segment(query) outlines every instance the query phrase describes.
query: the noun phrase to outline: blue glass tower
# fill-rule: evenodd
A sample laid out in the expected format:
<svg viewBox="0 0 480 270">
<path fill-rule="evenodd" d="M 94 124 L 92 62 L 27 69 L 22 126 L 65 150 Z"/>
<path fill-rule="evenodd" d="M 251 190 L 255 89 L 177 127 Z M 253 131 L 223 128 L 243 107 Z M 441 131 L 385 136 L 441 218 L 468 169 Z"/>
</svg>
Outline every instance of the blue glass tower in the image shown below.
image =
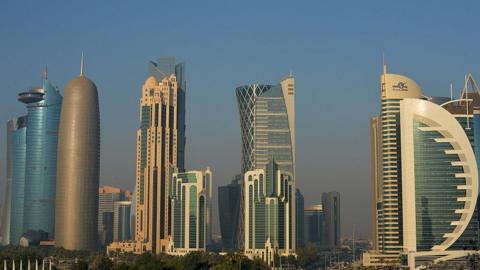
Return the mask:
<svg viewBox="0 0 480 270">
<path fill-rule="evenodd" d="M 50 84 L 45 73 L 43 86 L 34 88 L 28 91 L 19 94 L 19 100 L 27 105 L 29 124 L 26 134 L 26 158 L 24 212 L 24 218 L 23 231 L 34 230 L 42 230 L 48 233 L 49 239 L 53 239 L 54 235 L 55 206 L 56 174 L 58 131 L 62 97 L 57 89 Z"/>
<path fill-rule="evenodd" d="M 11 205 L 10 228 L 10 244 L 18 245 L 20 237 L 23 232 L 24 197 L 25 178 L 26 146 L 27 120 L 27 115 L 9 120 L 7 124 L 8 128 L 8 142 L 11 150 L 7 159 L 7 163 L 10 164 L 12 169 L 11 173 Z"/>
</svg>

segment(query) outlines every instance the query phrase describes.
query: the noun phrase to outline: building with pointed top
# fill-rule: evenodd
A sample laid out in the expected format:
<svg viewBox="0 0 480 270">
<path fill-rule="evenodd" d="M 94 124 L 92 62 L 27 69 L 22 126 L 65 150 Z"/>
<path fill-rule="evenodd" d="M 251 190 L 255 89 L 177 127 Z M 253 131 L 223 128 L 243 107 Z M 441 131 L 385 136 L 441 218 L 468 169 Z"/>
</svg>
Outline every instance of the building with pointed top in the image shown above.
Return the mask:
<svg viewBox="0 0 480 270">
<path fill-rule="evenodd" d="M 65 88 L 60 119 L 57 158 L 57 175 L 55 221 L 55 246 L 71 250 L 87 250 L 92 251 L 98 248 L 97 232 L 98 216 L 99 163 L 100 157 L 100 125 L 98 95 L 96 84 L 84 75 L 83 68 L 83 52 L 80 75 L 71 80 Z"/>
</svg>

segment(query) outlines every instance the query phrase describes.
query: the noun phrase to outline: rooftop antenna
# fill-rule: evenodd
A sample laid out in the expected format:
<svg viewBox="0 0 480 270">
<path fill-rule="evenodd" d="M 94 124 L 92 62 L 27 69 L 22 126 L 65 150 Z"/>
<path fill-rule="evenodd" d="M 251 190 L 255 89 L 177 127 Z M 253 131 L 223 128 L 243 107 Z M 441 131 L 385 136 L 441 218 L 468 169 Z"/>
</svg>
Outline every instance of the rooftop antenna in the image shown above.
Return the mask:
<svg viewBox="0 0 480 270">
<path fill-rule="evenodd" d="M 467 122 L 467 126 L 466 130 L 470 130 L 470 128 L 469 121 L 470 123 L 469 114 L 469 108 L 468 91 L 468 83 L 466 74 L 465 76 L 465 91 L 466 107 L 466 114 Z"/>
<path fill-rule="evenodd" d="M 84 54 L 82 50 L 81 56 L 80 71 L 80 76 L 84 76 L 83 70 L 84 66 Z"/>
<path fill-rule="evenodd" d="M 452 101 L 453 99 L 453 83 L 451 83 L 450 86 L 450 97 Z"/>
<path fill-rule="evenodd" d="M 46 65 L 43 72 L 43 78 L 44 80 L 48 80 L 48 69 L 47 65 Z"/>
<path fill-rule="evenodd" d="M 386 74 L 387 72 L 387 66 L 385 60 L 385 55 L 383 51 L 382 54 L 382 60 L 383 74 Z"/>
</svg>

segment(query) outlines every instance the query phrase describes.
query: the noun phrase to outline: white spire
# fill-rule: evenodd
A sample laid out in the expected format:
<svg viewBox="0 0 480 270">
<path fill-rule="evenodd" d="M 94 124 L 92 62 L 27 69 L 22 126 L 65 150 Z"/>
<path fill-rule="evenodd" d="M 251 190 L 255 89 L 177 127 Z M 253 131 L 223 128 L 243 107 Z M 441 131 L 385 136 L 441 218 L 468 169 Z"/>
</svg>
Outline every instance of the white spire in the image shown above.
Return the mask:
<svg viewBox="0 0 480 270">
<path fill-rule="evenodd" d="M 80 76 L 84 76 L 83 72 L 84 64 L 84 54 L 82 50 L 81 56 L 80 71 Z"/>
<path fill-rule="evenodd" d="M 383 51 L 382 54 L 382 60 L 383 74 L 386 74 L 387 72 L 387 66 L 385 60 L 385 55 Z"/>
</svg>

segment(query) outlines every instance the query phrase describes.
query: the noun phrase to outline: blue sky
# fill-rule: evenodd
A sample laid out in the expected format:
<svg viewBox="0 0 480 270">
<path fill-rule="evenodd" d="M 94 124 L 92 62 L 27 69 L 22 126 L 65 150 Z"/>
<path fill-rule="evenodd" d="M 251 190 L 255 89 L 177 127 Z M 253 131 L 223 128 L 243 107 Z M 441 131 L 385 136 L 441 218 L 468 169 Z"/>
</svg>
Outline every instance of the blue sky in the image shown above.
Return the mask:
<svg viewBox="0 0 480 270">
<path fill-rule="evenodd" d="M 370 204 L 369 119 L 379 111 L 378 78 L 381 68 L 381 54 L 385 53 L 390 72 L 406 74 L 417 81 L 427 95 L 449 95 L 449 84 L 453 83 L 457 92 L 467 71 L 480 78 L 478 13 L 480 6 L 477 1 L 173 1 L 32 1 L 3 0 L 0 4 L 0 79 L 2 95 L 0 102 L 0 123 L 25 112 L 24 105 L 16 101 L 16 93 L 41 82 L 42 69 L 48 64 L 50 81 L 62 90 L 68 81 L 79 73 L 80 51 L 86 52 L 85 73 L 96 83 L 99 90 L 102 127 L 101 183 L 132 189 L 134 182 L 135 154 L 135 135 L 138 124 L 138 100 L 141 86 L 147 77 L 147 61 L 163 55 L 172 55 L 187 63 L 187 167 L 192 169 L 211 165 L 216 185 L 227 183 L 240 169 L 240 129 L 234 90 L 237 86 L 250 83 L 276 83 L 291 71 L 296 78 L 297 150 L 297 185 L 305 195 L 306 205 L 319 202 L 321 192 L 335 190 L 342 192 L 342 207 L 343 235 L 350 235 L 354 222 L 362 236 L 369 236 Z M 1 194 L 4 188 L 5 132 L 0 132 Z"/>
</svg>

